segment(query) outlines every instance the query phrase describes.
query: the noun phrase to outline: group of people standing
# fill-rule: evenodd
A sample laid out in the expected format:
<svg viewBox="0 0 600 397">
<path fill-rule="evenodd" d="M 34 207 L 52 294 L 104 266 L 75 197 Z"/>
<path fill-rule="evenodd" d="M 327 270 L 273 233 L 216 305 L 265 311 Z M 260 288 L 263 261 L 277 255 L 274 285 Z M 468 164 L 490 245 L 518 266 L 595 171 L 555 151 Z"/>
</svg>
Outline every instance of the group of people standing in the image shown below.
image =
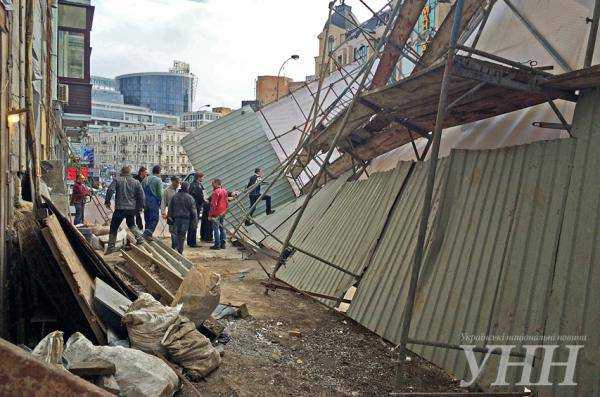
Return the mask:
<svg viewBox="0 0 600 397">
<path fill-rule="evenodd" d="M 123 220 L 139 242 L 152 239 L 161 216 L 166 220 L 171 236 L 172 247 L 182 253 L 185 241 L 191 247 L 197 247 L 197 228 L 200 223 L 201 240 L 214 243 L 211 249 L 224 249 L 226 236 L 223 224 L 228 207 L 228 192 L 222 187 L 219 178 L 211 181 L 213 190 L 211 196 L 207 198 L 203 184 L 204 173 L 195 173 L 193 183 L 182 182 L 176 177 L 172 177 L 170 186 L 164 189 L 161 177 L 161 167 L 157 165 L 152 168 L 152 174 L 148 176 L 148 170 L 144 167 L 140 168 L 136 176 L 132 176 L 130 167 L 126 166 L 121 169 L 120 175 L 114 178 L 106 194 L 105 204 L 110 210 L 113 196 L 115 200 L 115 207 L 111 221 L 107 253 L 115 252 L 117 232 Z"/>
</svg>

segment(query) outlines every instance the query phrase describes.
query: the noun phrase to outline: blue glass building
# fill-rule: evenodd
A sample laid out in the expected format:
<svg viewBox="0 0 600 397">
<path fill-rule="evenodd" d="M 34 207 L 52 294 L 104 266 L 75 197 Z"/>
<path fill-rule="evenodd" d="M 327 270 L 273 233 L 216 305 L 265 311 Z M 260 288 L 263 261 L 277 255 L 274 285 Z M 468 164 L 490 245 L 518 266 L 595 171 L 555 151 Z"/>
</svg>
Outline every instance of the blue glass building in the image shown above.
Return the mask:
<svg viewBox="0 0 600 397">
<path fill-rule="evenodd" d="M 194 95 L 194 75 L 189 73 L 165 72 L 151 72 L 149 73 L 139 73 L 122 75 L 116 77 L 119 91 L 123 94 L 125 104 L 146 107 L 156 112 L 169 114 L 178 116 L 184 113 L 192 110 Z"/>
</svg>

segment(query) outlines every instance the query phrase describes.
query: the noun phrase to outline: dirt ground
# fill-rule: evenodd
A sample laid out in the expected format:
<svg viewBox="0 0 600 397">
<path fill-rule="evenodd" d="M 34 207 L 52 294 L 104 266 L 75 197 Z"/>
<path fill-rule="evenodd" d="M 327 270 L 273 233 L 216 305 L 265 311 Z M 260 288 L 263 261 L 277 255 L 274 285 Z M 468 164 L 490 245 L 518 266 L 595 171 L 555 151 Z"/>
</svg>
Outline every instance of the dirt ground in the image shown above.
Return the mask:
<svg viewBox="0 0 600 397">
<path fill-rule="evenodd" d="M 205 396 L 345 396 L 386 395 L 391 392 L 434 391 L 466 391 L 458 386 L 458 382 L 440 369 L 416 356 L 404 365 L 398 386 L 396 380 L 398 353 L 394 346 L 342 314 L 330 309 L 314 300 L 290 291 L 278 290 L 267 295 L 261 282 L 267 279 L 257 260 L 248 260 L 246 254 L 229 245 L 226 250 L 213 251 L 208 249 L 209 245 L 204 243 L 198 248 L 186 247 L 184 253 L 192 262 L 200 264 L 221 275 L 221 303 L 246 304 L 251 316 L 245 319 L 221 320 L 231 338 L 225 346 L 221 367 L 194 386 Z M 169 243 L 168 230 L 159 224 L 157 235 Z M 117 253 L 104 258 L 109 262 L 122 261 Z M 301 337 L 292 336 L 289 331 L 300 331 Z M 260 260 L 270 270 L 272 263 Z"/>
<path fill-rule="evenodd" d="M 264 287 L 260 282 L 267 278 L 257 261 L 242 259 L 239 251 L 234 246 L 224 251 L 210 251 L 206 245 L 200 248 L 187 249 L 185 253 L 193 262 L 202 264 L 222 276 L 221 303 L 247 304 L 251 318 L 227 321 L 227 331 L 232 339 L 225 346 L 222 365 L 206 379 L 196 384 L 200 392 L 213 396 L 246 396 L 383 395 L 393 391 L 446 391 L 461 390 L 457 381 L 439 369 L 415 356 L 405 367 L 399 389 L 395 387 L 397 356 L 394 347 L 355 322 L 311 299 L 297 293 L 281 290 L 264 295 Z M 300 331 L 301 337 L 291 336 L 289 331 Z"/>
</svg>

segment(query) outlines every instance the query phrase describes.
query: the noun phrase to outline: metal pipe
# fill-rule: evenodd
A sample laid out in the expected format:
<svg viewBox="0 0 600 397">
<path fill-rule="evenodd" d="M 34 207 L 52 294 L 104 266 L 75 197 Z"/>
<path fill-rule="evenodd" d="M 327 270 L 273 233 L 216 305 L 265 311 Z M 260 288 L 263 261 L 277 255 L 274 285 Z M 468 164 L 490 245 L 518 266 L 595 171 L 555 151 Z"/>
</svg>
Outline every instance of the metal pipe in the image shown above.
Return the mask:
<svg viewBox="0 0 600 397">
<path fill-rule="evenodd" d="M 536 68 L 530 67 L 514 61 L 492 54 L 484 51 L 478 50 L 472 47 L 468 47 L 463 45 L 458 45 L 455 47 L 459 50 L 474 54 L 486 58 L 514 67 L 518 69 L 522 70 L 538 75 L 545 77 L 552 77 L 553 75 Z"/>
<path fill-rule="evenodd" d="M 473 41 L 471 45 L 472 48 L 475 48 L 479 40 L 484 28 L 486 24 L 492 9 L 496 2 L 496 0 L 491 0 L 490 4 L 489 5 L 484 12 L 484 16 L 480 24 L 480 26 Z"/>
<path fill-rule="evenodd" d="M 406 355 L 406 349 L 412 318 L 412 314 L 414 307 L 417 285 L 422 264 L 427 228 L 432 206 L 432 198 L 436 175 L 438 159 L 444 120 L 446 113 L 448 90 L 459 31 L 464 0 L 457 0 L 455 4 L 455 12 L 452 27 L 448 53 L 442 83 L 436 118 L 435 129 L 433 135 L 432 152 L 428 171 L 427 182 L 422 212 L 419 229 L 418 240 L 416 245 L 406 306 L 404 314 L 400 346 L 404 355 Z M 401 359 L 399 362 L 399 366 L 397 374 L 397 382 L 401 382 L 401 368 L 405 360 Z"/>
<path fill-rule="evenodd" d="M 539 121 L 537 122 L 533 122 L 532 125 L 536 127 L 541 128 L 559 130 L 565 130 L 565 126 L 561 123 L 556 123 Z M 569 127 L 571 127 L 570 124 Z"/>
<path fill-rule="evenodd" d="M 512 3 L 510 0 L 503 0 L 507 5 L 523 24 L 530 32 L 536 39 L 546 50 L 551 56 L 565 71 L 569 72 L 573 70 L 567 62 L 557 51 L 535 27 Z"/>
<path fill-rule="evenodd" d="M 291 242 L 287 245 L 292 249 L 308 256 L 342 272 L 355 278 L 359 278 L 359 276 L 319 256 L 294 245 Z M 255 220 L 250 214 L 246 212 L 244 208 L 240 206 L 240 210 L 246 215 L 246 219 L 250 219 L 254 224 L 265 236 L 269 235 L 279 243 L 283 245 L 283 241 L 276 236 L 263 226 Z M 282 254 L 284 251 L 282 248 Z"/>
<path fill-rule="evenodd" d="M 486 84 L 485 82 L 481 82 L 476 85 L 463 94 L 458 98 L 451 103 L 446 107 L 446 111 L 450 110 L 456 106 L 464 99 L 471 96 L 474 93 L 485 86 Z"/>
<path fill-rule="evenodd" d="M 564 117 L 561 111 L 560 111 L 556 105 L 553 100 L 548 100 L 548 103 L 562 124 L 569 134 L 570 137 L 573 137 L 572 131 L 570 126 L 569 124 Z"/>
<path fill-rule="evenodd" d="M 408 338 L 407 343 L 412 344 L 428 346 L 446 348 L 456 350 L 464 350 L 460 345 L 447 343 L 443 342 L 436 342 L 432 341 L 420 340 Z M 503 353 L 495 350 L 484 347 L 479 347 L 475 346 L 472 350 L 479 353 L 487 353 L 500 355 Z M 522 358 L 526 358 L 527 354 L 510 352 L 510 356 Z"/>
<path fill-rule="evenodd" d="M 588 39 L 586 53 L 584 63 L 584 68 L 590 67 L 592 62 L 598 30 L 600 15 L 600 0 L 595 0 L 593 16 L 591 23 L 589 38 Z"/>
</svg>

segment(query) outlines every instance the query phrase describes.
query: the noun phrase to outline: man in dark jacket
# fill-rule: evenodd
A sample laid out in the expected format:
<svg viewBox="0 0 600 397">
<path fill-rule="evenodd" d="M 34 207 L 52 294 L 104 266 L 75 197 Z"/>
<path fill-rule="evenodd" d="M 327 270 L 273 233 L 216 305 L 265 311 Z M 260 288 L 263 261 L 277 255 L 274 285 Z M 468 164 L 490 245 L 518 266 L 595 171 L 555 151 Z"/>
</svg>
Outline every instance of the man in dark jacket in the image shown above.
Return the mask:
<svg viewBox="0 0 600 397">
<path fill-rule="evenodd" d="M 112 215 L 109 238 L 106 254 L 116 252 L 115 246 L 117 233 L 124 218 L 128 227 L 132 232 L 136 238 L 138 244 L 143 242 L 141 231 L 136 227 L 135 220 L 135 215 L 143 208 L 145 199 L 144 192 L 140 183 L 131 176 L 131 170 L 129 166 L 124 166 L 121 171 L 120 176 L 115 177 L 112 182 L 107 191 L 105 202 L 106 208 L 111 209 L 111 198 L 115 195 L 115 210 Z"/>
<path fill-rule="evenodd" d="M 143 166 L 139 168 L 137 175 L 133 176 L 133 178 L 139 181 L 143 189 L 147 179 L 148 175 L 148 171 L 147 168 Z M 144 230 L 144 225 L 142 219 L 142 211 L 141 211 L 136 214 L 136 224 L 139 230 Z"/>
<path fill-rule="evenodd" d="M 261 168 L 256 168 L 254 175 L 250 179 L 247 188 L 251 188 L 252 186 L 256 185 L 249 194 L 250 206 L 251 208 L 261 196 L 261 184 L 263 184 L 262 177 L 263 179 L 263 172 Z M 262 198 L 266 205 L 266 214 L 269 215 L 275 212 L 271 207 L 271 195 L 264 195 Z M 250 216 L 253 216 L 255 208 L 250 211 Z M 246 221 L 246 225 L 250 225 L 250 220 Z"/>
<path fill-rule="evenodd" d="M 196 205 L 193 197 L 188 193 L 189 187 L 188 183 L 183 182 L 179 190 L 170 201 L 168 208 L 168 222 L 173 224 L 176 237 L 177 246 L 177 250 L 179 253 L 183 253 L 183 248 L 187 233 L 191 223 L 197 224 L 197 214 Z"/>
<path fill-rule="evenodd" d="M 203 211 L 203 207 L 206 202 L 204 194 L 204 188 L 203 183 L 204 175 L 202 172 L 198 172 L 194 175 L 194 179 L 189 188 L 189 194 L 194 198 L 198 217 L 200 217 Z M 187 237 L 187 243 L 189 247 L 197 247 L 197 223 L 191 224 Z"/>
</svg>

